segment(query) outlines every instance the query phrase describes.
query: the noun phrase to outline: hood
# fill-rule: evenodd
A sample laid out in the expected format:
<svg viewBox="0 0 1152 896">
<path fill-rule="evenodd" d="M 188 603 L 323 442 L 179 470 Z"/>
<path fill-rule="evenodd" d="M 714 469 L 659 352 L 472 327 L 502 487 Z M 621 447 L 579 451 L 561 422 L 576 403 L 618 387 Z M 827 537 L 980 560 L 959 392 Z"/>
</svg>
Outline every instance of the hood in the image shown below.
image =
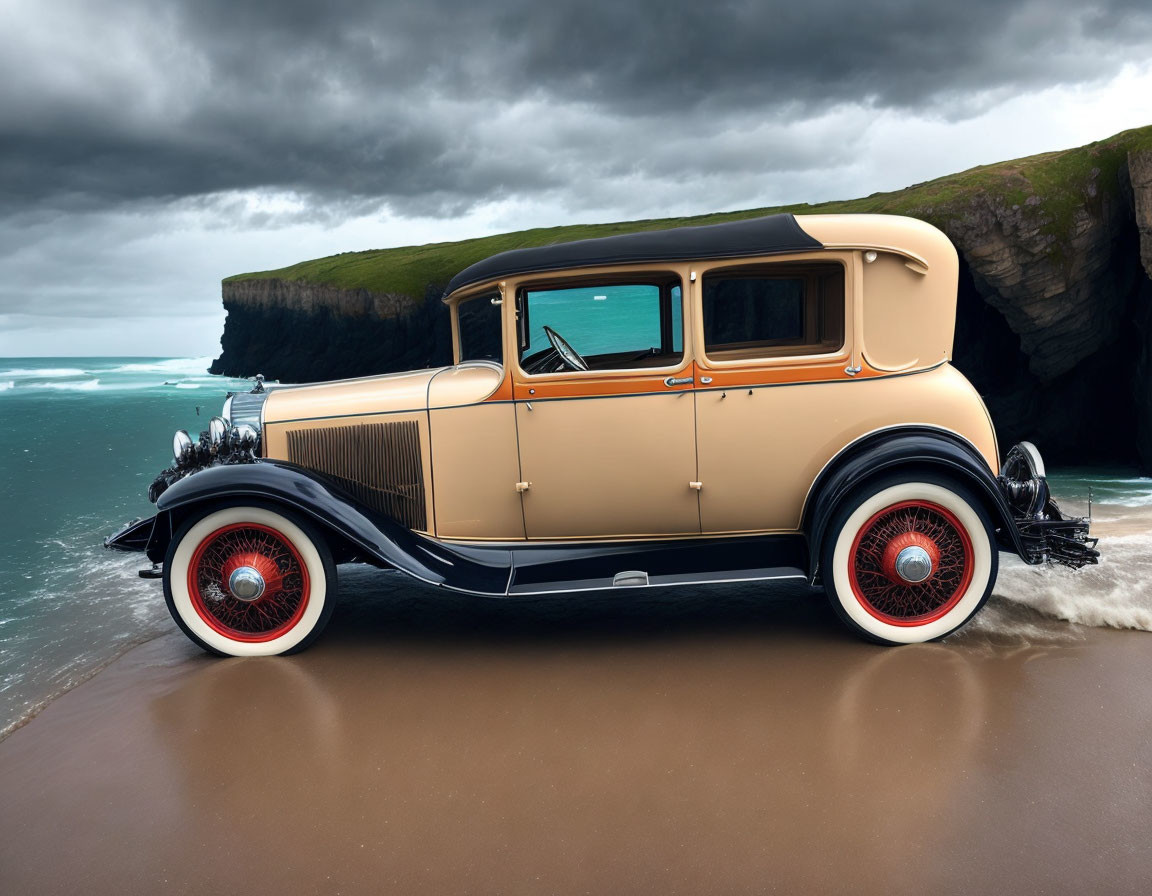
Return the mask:
<svg viewBox="0 0 1152 896">
<path fill-rule="evenodd" d="M 424 411 L 427 407 L 428 386 L 432 379 L 445 368 L 430 369 L 300 386 L 281 387 L 271 391 L 264 405 L 263 417 L 265 424 L 305 419 L 340 416 L 354 416 L 385 411 Z"/>
<path fill-rule="evenodd" d="M 455 367 L 445 367 L 300 386 L 280 386 L 270 390 L 263 407 L 264 424 L 332 417 L 351 417 L 382 412 L 423 411 L 430 407 L 445 407 L 481 401 L 493 393 L 504 378 L 502 367 L 488 362 L 471 362 Z"/>
</svg>

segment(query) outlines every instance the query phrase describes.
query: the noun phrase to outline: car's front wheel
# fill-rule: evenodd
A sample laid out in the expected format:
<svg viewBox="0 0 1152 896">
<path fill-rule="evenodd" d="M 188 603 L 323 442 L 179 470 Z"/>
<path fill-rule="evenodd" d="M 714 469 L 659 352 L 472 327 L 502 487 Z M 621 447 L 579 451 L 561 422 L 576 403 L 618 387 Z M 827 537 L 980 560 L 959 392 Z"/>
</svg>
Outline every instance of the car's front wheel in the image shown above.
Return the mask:
<svg viewBox="0 0 1152 896">
<path fill-rule="evenodd" d="M 318 636 L 331 616 L 336 590 L 336 571 L 328 545 L 310 524 L 281 509 L 262 505 L 235 505 L 211 509 L 184 521 L 169 546 L 164 566 L 164 592 L 171 615 L 186 635 L 207 651 L 230 656 L 278 655 L 303 650 Z"/>
<path fill-rule="evenodd" d="M 844 501 L 832 518 L 825 540 L 821 561 L 824 584 L 834 608 L 843 621 L 866 638 L 888 644 L 917 643 L 941 638 L 959 629 L 982 607 L 993 589 L 998 570 L 998 550 L 993 527 L 985 508 L 966 488 L 945 478 L 921 474 L 914 477 L 889 477 L 859 490 Z"/>
</svg>

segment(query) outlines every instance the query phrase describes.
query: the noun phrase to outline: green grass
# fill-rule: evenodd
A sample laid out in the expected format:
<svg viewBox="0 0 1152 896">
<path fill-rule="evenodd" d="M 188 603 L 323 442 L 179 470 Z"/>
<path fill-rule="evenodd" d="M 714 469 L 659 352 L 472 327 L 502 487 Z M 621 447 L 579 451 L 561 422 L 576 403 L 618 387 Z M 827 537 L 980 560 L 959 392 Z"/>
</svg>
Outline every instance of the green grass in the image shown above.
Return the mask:
<svg viewBox="0 0 1152 896">
<path fill-rule="evenodd" d="M 1052 237 L 1050 250 L 1057 259 L 1065 254 L 1077 209 L 1093 206 L 1119 190 L 1118 175 L 1130 150 L 1152 149 L 1152 126 L 1127 131 L 1086 146 L 978 167 L 896 191 L 849 200 L 751 209 L 685 217 L 533 229 L 461 241 L 348 253 L 302 262 L 277 270 L 239 274 L 225 279 L 224 283 L 271 278 L 406 295 L 421 301 L 429 284 L 444 284 L 456 273 L 476 261 L 506 250 L 637 231 L 722 222 L 782 212 L 798 214 L 837 213 L 887 213 L 918 217 L 946 230 L 977 207 L 1018 208 L 1021 217 Z"/>
</svg>

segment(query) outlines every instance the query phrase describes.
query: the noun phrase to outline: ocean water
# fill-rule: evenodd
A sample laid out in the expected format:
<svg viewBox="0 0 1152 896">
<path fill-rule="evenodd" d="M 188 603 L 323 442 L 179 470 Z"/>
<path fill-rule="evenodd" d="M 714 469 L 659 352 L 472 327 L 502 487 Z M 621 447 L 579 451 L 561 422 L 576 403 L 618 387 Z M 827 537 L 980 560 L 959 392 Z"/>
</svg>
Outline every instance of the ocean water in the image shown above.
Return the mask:
<svg viewBox="0 0 1152 896">
<path fill-rule="evenodd" d="M 227 390 L 247 388 L 246 382 L 207 376 L 208 359 L 77 358 L 0 359 L 0 737 L 40 707 L 137 643 L 174 630 L 158 583 L 136 577 L 144 556 L 104 551 L 101 539 L 127 521 L 153 512 L 144 492 L 156 473 L 170 462 L 171 434 L 180 427 L 196 433 L 220 410 Z M 1026 636 L 1037 618 L 1058 618 L 1086 624 L 1152 629 L 1152 479 L 1117 471 L 1068 470 L 1052 474 L 1053 491 L 1073 510 L 1084 514 L 1091 489 L 1095 517 L 1105 533 L 1103 565 L 1079 571 L 1028 568 L 1004 554 L 996 598 L 975 624 L 980 628 Z M 371 600 L 370 579 L 356 575 L 349 581 Z"/>
<path fill-rule="evenodd" d="M 1006 609 L 1030 608 L 1043 615 L 1090 626 L 1136 629 L 1152 632 L 1152 478 L 1131 474 L 1084 469 L 1049 471 L 1050 489 L 1067 514 L 1082 516 L 1091 514 L 1093 535 L 1100 536 L 1101 564 L 1074 570 L 1053 566 L 1029 567 L 1012 555 L 1002 553 L 999 578 L 993 593 L 999 600 L 980 622 L 987 627 L 997 626 Z"/>
<path fill-rule="evenodd" d="M 154 475 L 170 462 L 172 433 L 179 427 L 198 432 L 221 408 L 227 389 L 246 388 L 246 383 L 207 375 L 210 359 L 82 358 L 0 358 L 0 733 L 132 645 L 172 629 L 157 582 L 139 579 L 135 571 L 146 563 L 142 555 L 116 554 L 102 549 L 102 538 L 129 520 L 153 512 L 144 492 Z"/>
</svg>

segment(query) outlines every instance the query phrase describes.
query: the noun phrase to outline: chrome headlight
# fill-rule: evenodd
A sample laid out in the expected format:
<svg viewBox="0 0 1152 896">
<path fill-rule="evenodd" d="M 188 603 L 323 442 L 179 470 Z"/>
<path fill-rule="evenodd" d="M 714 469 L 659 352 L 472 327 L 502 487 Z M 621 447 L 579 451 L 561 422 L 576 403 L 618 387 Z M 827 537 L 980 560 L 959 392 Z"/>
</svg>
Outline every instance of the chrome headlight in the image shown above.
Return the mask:
<svg viewBox="0 0 1152 896">
<path fill-rule="evenodd" d="M 176 465 L 181 465 L 188 461 L 191 457 L 193 449 L 193 441 L 187 432 L 183 430 L 179 430 L 174 434 L 173 441 L 173 454 Z"/>
<path fill-rule="evenodd" d="M 228 426 L 222 417 L 215 416 L 210 420 L 208 428 L 209 440 L 212 445 L 218 447 L 223 444 L 228 430 Z"/>
<path fill-rule="evenodd" d="M 242 424 L 232 428 L 230 439 L 231 446 L 244 450 L 251 450 L 255 448 L 259 439 L 258 433 L 255 428 L 247 424 Z"/>
</svg>

